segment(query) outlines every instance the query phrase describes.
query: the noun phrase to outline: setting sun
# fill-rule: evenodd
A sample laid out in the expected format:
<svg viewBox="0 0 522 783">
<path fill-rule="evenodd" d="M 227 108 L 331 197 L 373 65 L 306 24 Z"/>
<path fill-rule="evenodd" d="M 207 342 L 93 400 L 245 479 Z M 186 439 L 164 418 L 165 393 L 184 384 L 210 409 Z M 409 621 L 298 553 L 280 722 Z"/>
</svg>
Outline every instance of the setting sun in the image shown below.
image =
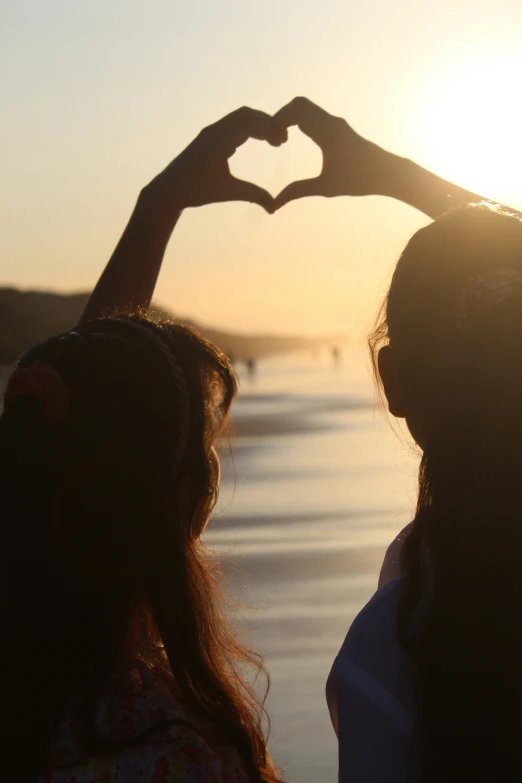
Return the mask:
<svg viewBox="0 0 522 783">
<path fill-rule="evenodd" d="M 436 157 L 432 167 L 446 170 L 445 175 L 487 197 L 503 197 L 519 191 L 522 129 L 522 109 L 519 98 L 522 81 L 522 54 L 490 56 L 480 60 L 465 61 L 451 68 L 433 89 L 432 110 L 427 115 L 426 137 Z"/>
</svg>

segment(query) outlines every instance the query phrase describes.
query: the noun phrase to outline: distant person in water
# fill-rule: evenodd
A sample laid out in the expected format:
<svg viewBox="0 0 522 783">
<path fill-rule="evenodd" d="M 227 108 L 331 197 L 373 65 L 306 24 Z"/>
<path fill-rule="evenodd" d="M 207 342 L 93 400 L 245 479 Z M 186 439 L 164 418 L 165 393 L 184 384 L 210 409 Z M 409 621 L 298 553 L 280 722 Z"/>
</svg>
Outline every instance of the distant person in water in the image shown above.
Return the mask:
<svg viewBox="0 0 522 783">
<path fill-rule="evenodd" d="M 376 376 L 393 415 L 404 419 L 422 454 L 416 517 L 391 546 L 383 565 L 378 592 L 354 622 L 333 667 L 327 689 L 330 710 L 339 741 L 339 783 L 444 783 L 518 781 L 522 778 L 522 316 L 522 216 L 514 210 L 492 204 L 361 138 L 345 122 L 298 98 L 278 113 L 285 126 L 296 124 L 323 148 L 324 168 L 319 178 L 291 184 L 277 199 L 277 206 L 308 195 L 389 195 L 420 209 L 435 220 L 412 237 L 400 258 L 370 342 Z"/>
<path fill-rule="evenodd" d="M 268 115 L 244 108 L 208 128 L 140 194 L 136 209 L 76 328 L 30 349 L 20 360 L 7 385 L 0 425 L 0 476 L 5 536 L 3 545 L 7 574 L 7 657 L 5 670 L 3 780 L 9 783 L 274 783 L 279 779 L 267 751 L 262 728 L 263 708 L 245 677 L 245 664 L 260 665 L 239 643 L 224 609 L 214 561 L 210 561 L 199 540 L 218 496 L 219 463 L 214 446 L 224 426 L 237 384 L 230 362 L 215 346 L 181 325 L 149 321 L 146 315 L 168 240 L 182 209 L 218 201 L 245 200 L 273 209 L 268 192 L 230 176 L 227 159 L 249 136 L 280 144 L 286 136 Z"/>
</svg>

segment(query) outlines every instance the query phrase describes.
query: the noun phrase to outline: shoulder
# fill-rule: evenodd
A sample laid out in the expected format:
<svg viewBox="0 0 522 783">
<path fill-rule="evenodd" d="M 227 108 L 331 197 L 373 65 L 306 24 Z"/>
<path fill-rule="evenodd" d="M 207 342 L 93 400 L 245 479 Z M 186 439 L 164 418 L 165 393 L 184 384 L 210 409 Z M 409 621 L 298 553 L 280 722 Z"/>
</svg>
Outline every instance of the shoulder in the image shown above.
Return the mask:
<svg viewBox="0 0 522 783">
<path fill-rule="evenodd" d="M 224 746 L 216 747 L 193 727 L 187 724 L 178 723 L 165 726 L 144 741 L 120 751 L 85 759 L 68 770 L 63 768 L 52 770 L 40 778 L 39 783 L 123 783 L 227 783 L 232 780 L 242 783 L 251 783 L 235 750 Z"/>
<path fill-rule="evenodd" d="M 404 582 L 402 578 L 395 578 L 377 591 L 356 617 L 349 629 L 339 654 L 348 657 L 362 664 L 369 665 L 374 658 L 380 658 L 388 653 L 390 646 L 395 644 L 397 637 L 397 622 L 398 610 L 403 591 Z"/>
<path fill-rule="evenodd" d="M 236 783 L 250 783 L 237 750 L 218 726 L 198 716 L 184 703 L 170 673 L 145 661 L 129 658 L 118 670 L 111 685 L 98 704 L 95 727 L 102 744 L 98 753 L 94 754 L 78 741 L 74 714 L 65 720 L 57 737 L 52 769 L 39 779 L 38 783 L 227 783 L 232 780 Z"/>
<path fill-rule="evenodd" d="M 397 630 L 397 616 L 403 588 L 403 579 L 395 579 L 379 590 L 374 595 L 357 616 L 350 627 L 342 646 L 333 664 L 327 683 L 327 699 L 330 705 L 337 702 L 341 692 L 353 692 L 354 688 L 370 689 L 373 684 L 378 684 L 388 690 L 396 691 L 400 672 L 404 670 L 407 655 L 398 641 Z"/>
<path fill-rule="evenodd" d="M 399 578 L 402 574 L 402 555 L 404 544 L 412 528 L 414 523 L 412 522 L 406 525 L 388 547 L 384 559 L 380 572 L 378 586 L 381 588 L 394 579 Z"/>
<path fill-rule="evenodd" d="M 364 729 L 371 732 L 384 721 L 389 730 L 392 726 L 394 735 L 408 737 L 411 730 L 410 719 L 411 689 L 413 681 L 411 663 L 397 636 L 397 613 L 403 589 L 402 579 L 395 579 L 377 592 L 355 619 L 334 662 L 327 683 L 326 694 L 333 725 L 339 736 L 350 727 L 350 732 L 358 736 L 365 721 L 372 727 Z"/>
</svg>

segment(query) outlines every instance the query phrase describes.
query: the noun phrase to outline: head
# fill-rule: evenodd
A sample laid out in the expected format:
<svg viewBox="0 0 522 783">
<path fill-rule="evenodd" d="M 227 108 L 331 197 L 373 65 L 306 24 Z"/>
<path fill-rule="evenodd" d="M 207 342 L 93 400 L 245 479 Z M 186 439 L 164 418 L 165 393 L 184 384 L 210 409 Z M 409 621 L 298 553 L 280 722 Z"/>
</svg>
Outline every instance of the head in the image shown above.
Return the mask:
<svg viewBox="0 0 522 783">
<path fill-rule="evenodd" d="M 504 209 L 472 204 L 449 212 L 415 234 L 399 259 L 385 303 L 370 342 L 374 366 L 392 414 L 403 419 L 422 451 L 417 516 L 405 549 L 406 585 L 399 618 L 399 636 L 417 658 L 420 670 L 416 686 L 417 714 L 425 780 L 458 780 L 465 772 L 475 780 L 501 779 L 499 758 L 507 771 L 522 735 L 517 703 L 522 692 L 522 481 L 522 287 L 518 278 L 522 270 L 522 220 Z M 411 616 L 425 591 L 430 594 L 430 608 L 415 639 L 411 633 Z M 480 281 L 488 286 L 506 271 L 514 282 L 495 297 L 488 288 L 485 308 L 480 303 Z M 432 584 L 426 581 L 428 559 Z"/>
<path fill-rule="evenodd" d="M 440 424 L 440 418 L 447 418 L 449 403 L 464 380 L 462 376 L 466 367 L 478 372 L 483 365 L 488 373 L 492 365 L 485 361 L 483 350 L 491 347 L 494 354 L 504 346 L 497 344 L 501 329 L 513 333 L 516 339 L 516 316 L 522 296 L 522 288 L 489 312 L 472 329 L 459 326 L 458 307 L 465 289 L 474 278 L 493 269 L 510 268 L 522 270 L 522 221 L 502 208 L 482 204 L 461 207 L 447 213 L 416 233 L 407 245 L 398 262 L 389 291 L 370 341 L 372 356 L 391 414 L 405 420 L 414 438 L 423 449 Z"/>
<path fill-rule="evenodd" d="M 137 315 L 97 320 L 34 347 L 20 359 L 19 370 L 42 365 L 55 369 L 67 400 L 50 424 L 45 403 L 34 394 L 8 393 L 0 425 L 0 478 L 7 532 L 10 655 L 15 687 L 13 698 L 13 743 L 23 743 L 27 776 L 19 780 L 32 780 L 45 763 L 50 737 L 65 708 L 74 700 L 81 701 L 88 743 L 94 752 L 100 749 L 97 736 L 89 735 L 96 700 L 127 652 L 149 657 L 171 668 L 180 690 L 192 708 L 221 725 L 236 744 L 248 769 L 260 780 L 275 779 L 261 731 L 261 705 L 235 670 L 236 661 L 250 661 L 223 615 L 217 567 L 199 540 L 218 496 L 219 466 L 215 445 L 224 429 L 237 384 L 228 358 L 194 331 L 176 324 L 154 322 Z M 24 705 L 32 703 L 30 718 Z"/>
</svg>

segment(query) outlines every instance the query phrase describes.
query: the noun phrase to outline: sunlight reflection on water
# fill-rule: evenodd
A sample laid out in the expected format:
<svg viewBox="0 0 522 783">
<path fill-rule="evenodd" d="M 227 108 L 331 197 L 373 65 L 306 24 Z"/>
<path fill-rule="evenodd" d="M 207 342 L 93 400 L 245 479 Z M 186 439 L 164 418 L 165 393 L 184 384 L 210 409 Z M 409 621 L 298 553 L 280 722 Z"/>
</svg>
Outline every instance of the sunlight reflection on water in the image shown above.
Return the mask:
<svg viewBox="0 0 522 783">
<path fill-rule="evenodd" d="M 355 345 L 345 348 L 341 366 L 334 366 L 328 351 L 316 356 L 306 353 L 260 361 L 255 377 L 249 378 L 240 367 L 241 393 L 234 407 L 236 434 L 233 462 L 223 454 L 221 499 L 204 539 L 223 554 L 231 592 L 251 608 L 244 611 L 242 625 L 265 658 L 272 678 L 268 707 L 272 722 L 271 751 L 290 781 L 334 783 L 337 778 L 337 749 L 324 698 L 324 687 L 331 664 L 352 619 L 374 591 L 386 544 L 412 516 L 416 459 L 392 431 L 383 414 L 374 407 L 375 397 L 363 346 Z"/>
</svg>

